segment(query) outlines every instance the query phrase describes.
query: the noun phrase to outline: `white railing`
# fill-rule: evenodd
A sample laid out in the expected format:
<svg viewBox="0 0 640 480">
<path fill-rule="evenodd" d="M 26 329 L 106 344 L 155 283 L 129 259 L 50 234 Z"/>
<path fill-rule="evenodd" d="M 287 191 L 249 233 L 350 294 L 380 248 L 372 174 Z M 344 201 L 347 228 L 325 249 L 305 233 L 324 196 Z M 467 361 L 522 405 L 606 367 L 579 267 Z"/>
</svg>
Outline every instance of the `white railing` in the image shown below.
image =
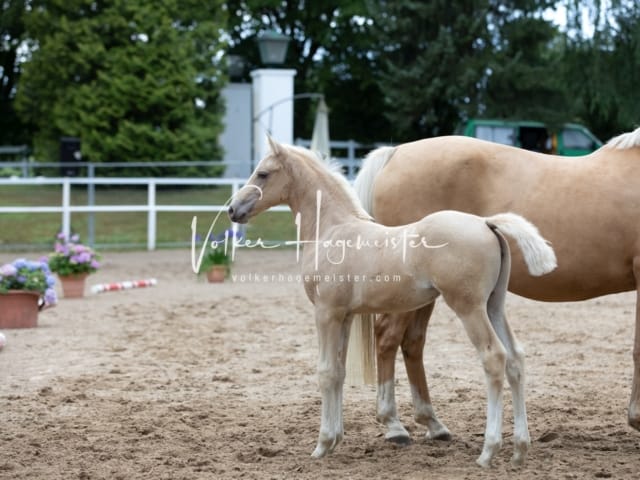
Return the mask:
<svg viewBox="0 0 640 480">
<path fill-rule="evenodd" d="M 0 178 L 0 186 L 8 185 L 19 186 L 62 185 L 62 200 L 61 205 L 39 206 L 0 206 L 0 215 L 14 213 L 61 213 L 62 232 L 69 237 L 71 228 L 71 217 L 73 213 L 147 212 L 147 250 L 155 250 L 156 246 L 157 212 L 213 212 L 226 211 L 228 205 L 169 205 L 156 203 L 156 186 L 161 185 L 193 185 L 230 186 L 232 197 L 247 180 L 236 178 L 215 178 L 209 179 L 175 178 L 66 178 L 36 178 L 24 179 L 20 178 L 6 179 Z M 98 185 L 147 185 L 147 204 L 129 205 L 95 205 L 93 195 L 89 195 L 89 205 L 71 205 L 71 185 L 87 185 L 88 189 Z M 270 211 L 289 211 L 288 207 L 281 206 L 271 208 Z"/>
</svg>

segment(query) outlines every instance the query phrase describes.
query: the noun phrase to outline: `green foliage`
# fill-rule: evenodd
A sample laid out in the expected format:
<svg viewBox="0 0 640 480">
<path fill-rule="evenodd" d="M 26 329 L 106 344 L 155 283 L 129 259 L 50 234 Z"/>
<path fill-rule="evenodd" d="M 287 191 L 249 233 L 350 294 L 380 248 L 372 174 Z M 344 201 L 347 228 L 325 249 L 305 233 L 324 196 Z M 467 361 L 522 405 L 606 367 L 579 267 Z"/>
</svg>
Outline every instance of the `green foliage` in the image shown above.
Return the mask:
<svg viewBox="0 0 640 480">
<path fill-rule="evenodd" d="M 221 157 L 217 139 L 221 129 L 222 104 L 219 92 L 225 80 L 216 57 L 223 46 L 218 39 L 224 20 L 221 0 L 194 1 L 108 0 L 35 0 L 26 18 L 27 31 L 32 41 L 32 58 L 25 66 L 16 104 L 24 118 L 36 124 L 35 152 L 39 159 L 58 160 L 58 137 L 76 136 L 81 138 L 83 159 L 98 162 L 208 160 Z"/>
<path fill-rule="evenodd" d="M 490 42 L 486 19 L 488 12 L 487 2 L 482 0 L 459 2 L 438 0 L 429 2 L 398 2 L 392 1 L 372 2 L 374 19 L 380 30 L 378 45 L 382 73 L 380 81 L 381 90 L 385 92 L 386 116 L 393 125 L 396 141 L 450 133 L 459 121 L 461 112 L 476 112 L 476 105 L 486 63 L 486 51 Z"/>
<path fill-rule="evenodd" d="M 208 249 L 204 256 L 198 273 L 200 274 L 205 273 L 209 270 L 214 266 L 222 266 L 226 267 L 227 273 L 230 271 L 231 260 L 230 255 L 224 253 L 224 246 L 217 246 L 216 248 L 212 248 Z"/>
<path fill-rule="evenodd" d="M 580 36 L 568 37 L 566 41 L 564 60 L 564 80 L 573 100 L 572 110 L 576 118 L 586 124 L 601 138 L 608 138 L 636 127 L 640 121 L 640 94 L 637 87 L 640 82 L 640 4 L 636 2 L 613 1 L 606 10 L 600 2 L 594 2 L 591 13 L 596 29 L 591 37 Z"/>
<path fill-rule="evenodd" d="M 24 36 L 24 19 L 26 0 L 4 0 L 0 5 L 0 145 L 16 145 L 29 143 L 29 127 L 19 119 L 15 111 L 14 101 L 16 89 L 20 79 L 21 66 L 18 57 L 18 49 Z"/>
<path fill-rule="evenodd" d="M 59 136 L 80 136 L 84 159 L 104 162 L 138 160 L 208 160 L 220 157 L 217 139 L 222 127 L 220 89 L 225 81 L 223 52 L 242 55 L 247 63 L 243 79 L 250 82 L 249 70 L 261 67 L 255 36 L 268 28 L 285 33 L 291 40 L 285 67 L 296 69 L 295 92 L 324 92 L 331 112 L 331 138 L 397 142 L 452 132 L 461 119 L 478 116 L 539 120 L 553 125 L 573 120 L 588 125 L 601 139 L 634 128 L 640 117 L 640 95 L 637 88 L 640 69 L 640 2 L 627 0 L 439 0 L 424 2 L 412 0 L 335 0 L 312 2 L 305 0 L 185 0 L 97 0 L 7 0 L 2 3 L 0 55 L 0 143 L 29 143 L 31 128 L 35 129 L 35 152 L 37 159 L 58 160 Z M 316 102 L 301 100 L 295 103 L 295 137 L 310 137 Z M 562 6 L 568 10 L 568 26 L 559 29 L 544 13 Z M 220 172 L 200 168 L 182 172 L 186 175 L 212 175 Z M 586 10 L 595 33 L 586 32 L 582 18 Z M 149 174 L 175 174 L 159 168 Z M 24 58 L 16 61 L 19 46 Z M 22 116 L 17 120 L 13 104 Z"/>
<path fill-rule="evenodd" d="M 57 297 L 54 288 L 55 280 L 51 273 L 49 267 L 45 261 L 28 261 L 24 259 L 18 259 L 10 263 L 0 266 L 0 294 L 6 294 L 11 290 L 20 290 L 40 293 L 45 305 L 52 305 L 57 303 Z"/>
<path fill-rule="evenodd" d="M 502 27 L 499 46 L 489 60 L 490 74 L 487 79 L 486 91 L 483 98 L 486 109 L 484 113 L 487 117 L 510 119 L 521 119 L 541 121 L 553 127 L 560 125 L 572 119 L 567 114 L 569 108 L 566 87 L 559 72 L 562 67 L 561 51 L 557 46 L 559 35 L 557 28 L 541 18 L 532 16 L 521 16 L 511 20 Z"/>
<path fill-rule="evenodd" d="M 232 262 L 230 254 L 225 251 L 225 240 L 219 238 L 218 240 L 213 240 L 206 251 L 204 255 L 197 274 L 202 274 L 207 272 L 214 266 L 225 266 L 227 274 L 230 272 L 230 266 Z M 232 237 L 230 241 L 234 241 Z"/>
</svg>

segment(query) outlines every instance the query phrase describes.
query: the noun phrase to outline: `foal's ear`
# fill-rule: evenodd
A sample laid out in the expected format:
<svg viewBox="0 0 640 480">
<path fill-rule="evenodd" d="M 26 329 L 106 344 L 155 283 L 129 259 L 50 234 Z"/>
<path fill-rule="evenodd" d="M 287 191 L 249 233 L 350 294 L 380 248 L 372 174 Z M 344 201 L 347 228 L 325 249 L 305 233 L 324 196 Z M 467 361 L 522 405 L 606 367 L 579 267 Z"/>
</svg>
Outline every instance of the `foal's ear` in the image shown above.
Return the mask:
<svg viewBox="0 0 640 480">
<path fill-rule="evenodd" d="M 270 135 L 267 135 L 268 142 L 273 154 L 276 156 L 281 156 L 284 152 L 284 147 L 273 139 Z"/>
</svg>

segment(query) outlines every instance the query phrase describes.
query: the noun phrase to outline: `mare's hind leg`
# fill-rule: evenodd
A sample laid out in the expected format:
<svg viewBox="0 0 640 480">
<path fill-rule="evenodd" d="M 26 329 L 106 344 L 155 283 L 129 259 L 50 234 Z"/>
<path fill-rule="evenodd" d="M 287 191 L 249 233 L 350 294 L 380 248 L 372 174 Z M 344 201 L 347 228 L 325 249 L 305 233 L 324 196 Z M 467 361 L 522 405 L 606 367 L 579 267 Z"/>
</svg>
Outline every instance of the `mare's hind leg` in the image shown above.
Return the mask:
<svg viewBox="0 0 640 480">
<path fill-rule="evenodd" d="M 522 465 L 526 458 L 530 443 L 525 400 L 525 389 L 524 352 L 507 322 L 504 310 L 504 302 L 506 291 L 494 292 L 488 301 L 488 312 L 491 323 L 506 350 L 507 355 L 506 366 L 507 379 L 511 388 L 514 413 L 514 450 L 512 461 L 513 465 Z"/>
<path fill-rule="evenodd" d="M 451 435 L 448 429 L 438 419 L 432 406 L 424 366 L 423 354 L 427 328 L 435 303 L 434 302 L 408 314 L 413 316 L 406 328 L 402 342 L 402 350 L 405 364 L 410 384 L 414 407 L 414 416 L 415 422 L 428 426 L 427 438 L 447 441 L 451 439 Z"/>
<path fill-rule="evenodd" d="M 397 351 L 409 322 L 412 317 L 412 312 L 399 314 L 382 314 L 376 316 L 375 325 L 377 372 L 378 387 L 377 392 L 377 420 L 387 427 L 386 440 L 400 444 L 408 444 L 410 440 L 410 435 L 399 420 L 395 400 L 395 360 Z"/>
<path fill-rule="evenodd" d="M 637 293 L 636 313 L 635 336 L 633 353 L 634 371 L 632 383 L 632 392 L 628 410 L 628 422 L 631 427 L 640 431 L 640 257 L 636 257 L 633 264 Z"/>
<path fill-rule="evenodd" d="M 486 377 L 488 393 L 487 398 L 487 418 L 482 452 L 475 463 L 485 468 L 490 467 L 493 458 L 500 449 L 502 441 L 502 425 L 503 407 L 502 402 L 506 360 L 506 353 L 504 348 L 491 325 L 486 309 L 486 301 L 476 302 L 470 306 L 468 296 L 454 296 L 448 297 L 443 291 L 443 296 L 449 305 L 461 319 L 468 336 L 478 352 L 482 362 Z"/>
</svg>

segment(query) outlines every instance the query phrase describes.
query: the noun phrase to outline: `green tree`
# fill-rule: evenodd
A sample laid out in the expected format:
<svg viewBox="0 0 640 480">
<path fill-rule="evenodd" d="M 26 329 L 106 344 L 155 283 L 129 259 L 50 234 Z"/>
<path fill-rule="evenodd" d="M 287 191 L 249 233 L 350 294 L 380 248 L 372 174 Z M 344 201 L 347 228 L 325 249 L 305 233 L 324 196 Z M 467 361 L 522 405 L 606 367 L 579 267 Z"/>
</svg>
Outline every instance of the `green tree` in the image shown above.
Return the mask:
<svg viewBox="0 0 640 480">
<path fill-rule="evenodd" d="M 486 19 L 489 12 L 487 1 L 475 0 L 452 2 L 445 0 L 426 2 L 400 1 L 372 2 L 375 22 L 379 29 L 378 50 L 382 71 L 380 82 L 381 90 L 385 92 L 386 114 L 394 128 L 396 141 L 400 141 L 451 133 L 463 114 L 477 111 L 477 102 L 485 73 L 486 53 L 491 41 Z"/>
<path fill-rule="evenodd" d="M 174 160 L 210 160 L 220 156 L 217 138 L 221 130 L 222 104 L 219 92 L 225 80 L 217 59 L 223 46 L 218 39 L 225 20 L 221 0 L 164 0 L 160 2 L 149 0 L 34 0 L 25 21 L 33 55 L 25 65 L 16 103 L 23 118 L 36 125 L 35 150 L 38 158 L 57 160 L 59 136 L 77 136 L 81 138 L 83 159 L 100 162 Z"/>
<path fill-rule="evenodd" d="M 597 136 L 605 140 L 615 135 L 636 128 L 640 122 L 640 93 L 637 87 L 640 83 L 640 3 L 620 0 L 605 3 L 601 1 L 583 2 L 578 6 L 570 2 L 569 29 L 572 34 L 566 36 L 564 80 L 572 96 L 572 112 L 576 119 L 589 125 Z M 586 7 L 590 15 L 590 23 L 594 30 L 592 34 L 583 31 L 581 14 Z"/>
<path fill-rule="evenodd" d="M 568 110 L 567 88 L 561 77 L 562 62 L 561 36 L 558 28 L 539 16 L 540 10 L 537 8 L 531 11 L 519 11 L 517 16 L 506 19 L 499 30 L 499 38 L 489 61 L 489 73 L 486 83 L 486 89 L 483 95 L 484 116 L 511 119 L 531 119 L 544 122 L 552 126 L 557 126 L 571 119 Z"/>
<path fill-rule="evenodd" d="M 385 92 L 388 117 L 395 127 L 397 138 L 405 140 L 452 133 L 461 120 L 474 116 L 523 117 L 558 122 L 554 110 L 564 97 L 564 87 L 554 79 L 555 62 L 559 61 L 551 48 L 557 40 L 558 31 L 550 22 L 542 18 L 542 13 L 558 2 L 551 0 L 463 0 L 455 1 L 437 0 L 429 2 L 400 1 L 372 2 L 379 31 L 377 54 L 382 65 L 381 90 Z"/>
<path fill-rule="evenodd" d="M 24 18 L 26 0 L 4 0 L 0 6 L 0 145 L 13 145 L 29 143 L 29 136 L 28 127 L 18 117 L 14 108 L 14 101 L 16 90 L 20 76 L 20 64 L 18 50 L 24 38 Z"/>
</svg>

